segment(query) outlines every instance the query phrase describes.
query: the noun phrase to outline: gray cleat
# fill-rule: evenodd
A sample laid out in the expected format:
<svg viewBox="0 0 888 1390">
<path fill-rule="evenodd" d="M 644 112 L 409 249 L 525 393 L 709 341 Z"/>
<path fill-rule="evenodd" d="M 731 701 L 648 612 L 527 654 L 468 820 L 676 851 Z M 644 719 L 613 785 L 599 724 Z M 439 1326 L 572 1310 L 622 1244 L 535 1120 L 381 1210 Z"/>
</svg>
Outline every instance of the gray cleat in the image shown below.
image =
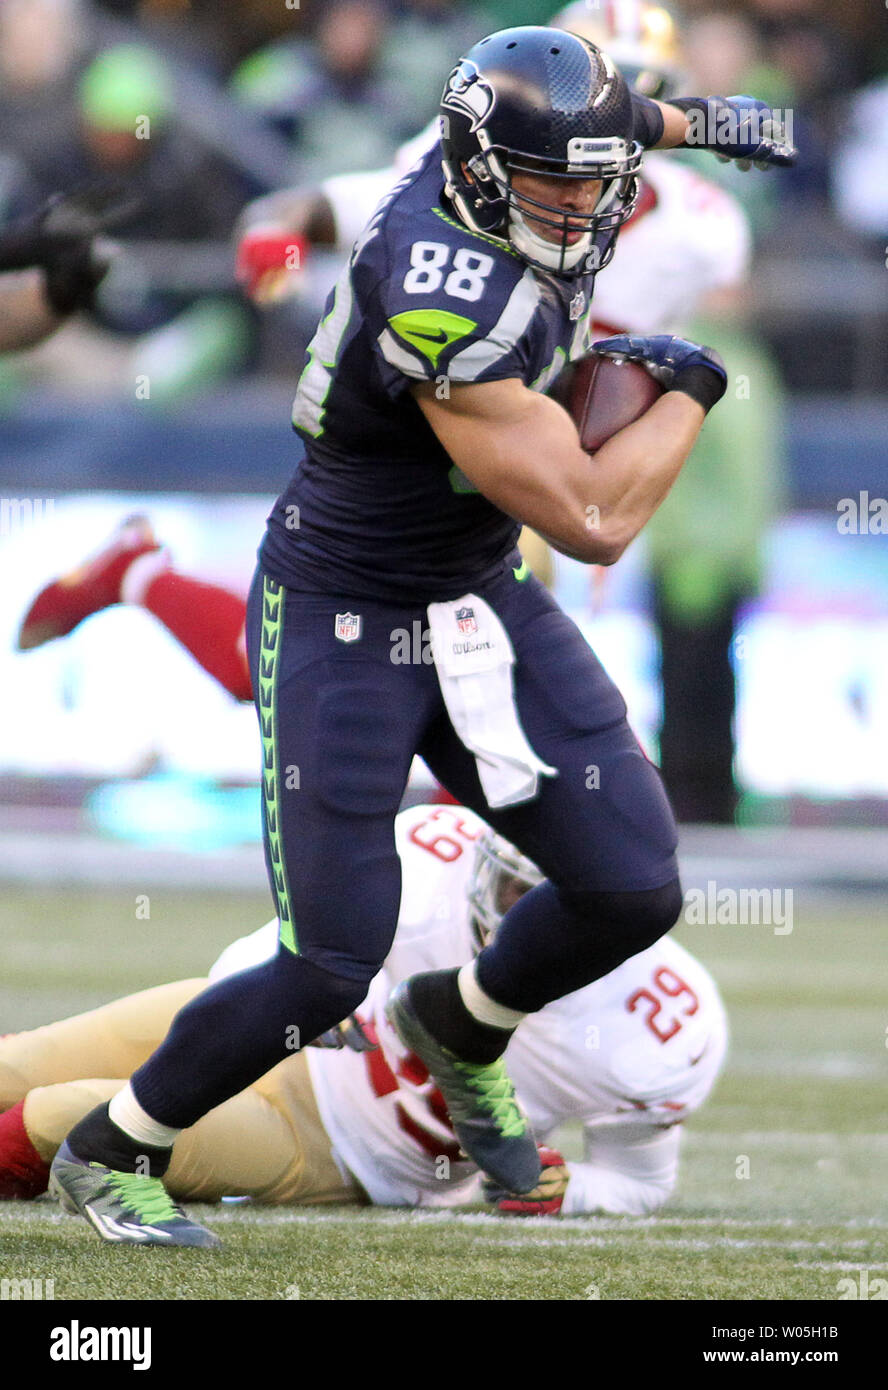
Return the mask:
<svg viewBox="0 0 888 1390">
<path fill-rule="evenodd" d="M 472 1064 L 461 1060 L 437 1042 L 420 1021 L 410 1001 L 409 981 L 404 981 L 393 991 L 386 1008 L 387 1017 L 403 1043 L 415 1053 L 425 1065 L 444 1098 L 456 1136 L 465 1153 L 491 1178 L 509 1193 L 521 1194 L 533 1190 L 539 1182 L 541 1167 L 536 1142 L 527 1117 L 517 1100 L 502 1059 L 487 1065 Z"/>
<path fill-rule="evenodd" d="M 183 1210 L 174 1204 L 160 1179 L 114 1170 L 98 1162 L 78 1158 L 64 1141 L 51 1166 L 48 1190 L 67 1212 L 84 1215 L 104 1241 L 137 1245 L 185 1246 L 211 1248 L 220 1246 L 220 1240 L 206 1228 L 190 1220 Z"/>
</svg>

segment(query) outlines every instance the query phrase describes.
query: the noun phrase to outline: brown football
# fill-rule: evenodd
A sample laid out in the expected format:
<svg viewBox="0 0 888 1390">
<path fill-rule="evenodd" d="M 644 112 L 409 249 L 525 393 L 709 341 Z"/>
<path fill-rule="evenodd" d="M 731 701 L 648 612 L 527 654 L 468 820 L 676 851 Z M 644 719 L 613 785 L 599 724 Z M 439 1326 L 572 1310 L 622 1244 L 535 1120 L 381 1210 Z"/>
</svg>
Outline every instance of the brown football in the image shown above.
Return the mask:
<svg viewBox="0 0 888 1390">
<path fill-rule="evenodd" d="M 567 407 L 577 426 L 583 448 L 592 454 L 618 431 L 636 420 L 649 409 L 663 393 L 663 389 L 643 367 L 633 362 L 620 362 L 592 354 L 576 365 L 570 385 Z"/>
</svg>

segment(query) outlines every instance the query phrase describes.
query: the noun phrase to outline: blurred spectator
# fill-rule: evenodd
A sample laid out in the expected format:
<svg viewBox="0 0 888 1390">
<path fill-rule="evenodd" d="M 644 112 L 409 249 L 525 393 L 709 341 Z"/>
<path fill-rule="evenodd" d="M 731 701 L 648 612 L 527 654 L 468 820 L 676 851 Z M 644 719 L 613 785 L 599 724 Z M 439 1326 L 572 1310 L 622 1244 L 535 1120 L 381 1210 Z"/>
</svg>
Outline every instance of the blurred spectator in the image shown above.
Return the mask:
<svg viewBox="0 0 888 1390">
<path fill-rule="evenodd" d="M 245 196 L 243 181 L 176 124 L 172 81 L 164 61 L 147 45 L 125 44 L 103 50 L 80 76 L 74 112 L 69 112 L 64 135 L 41 150 L 28 167 L 43 196 L 93 182 L 118 181 L 138 195 L 139 205 L 118 229 L 121 235 L 192 240 L 203 237 L 227 236 Z"/>
<path fill-rule="evenodd" d="M 848 227 L 865 236 L 879 239 L 880 248 L 888 238 L 888 79 L 883 79 L 856 93 L 849 103 L 842 129 L 833 152 L 831 178 L 834 203 L 839 216 Z"/>
<path fill-rule="evenodd" d="M 201 63 L 227 78 L 240 61 L 264 45 L 283 37 L 290 37 L 307 28 L 312 9 L 321 9 L 324 0 L 303 0 L 297 5 L 281 0 L 140 0 L 129 7 L 147 36 L 156 42 L 174 44 L 178 53 L 187 53 L 189 60 Z"/>
<path fill-rule="evenodd" d="M 405 122 L 415 129 L 425 125 L 436 112 L 448 70 L 478 40 L 499 27 L 496 20 L 488 17 L 480 7 L 452 0 L 409 0 L 395 17 L 389 28 L 382 54 L 382 71 L 387 82 L 398 94 L 399 107 Z"/>
<path fill-rule="evenodd" d="M 396 84 L 386 79 L 382 70 L 382 49 L 388 35 L 388 17 L 380 0 L 336 0 L 323 9 L 313 40 L 298 39 L 264 48 L 241 64 L 234 75 L 233 88 L 237 96 L 293 141 L 294 167 L 281 170 L 281 181 L 318 181 L 327 175 L 387 165 L 399 143 L 413 132 L 410 113 L 404 111 Z"/>
<path fill-rule="evenodd" d="M 710 93 L 727 96 L 754 91 L 762 100 L 782 109 L 792 106 L 793 94 L 784 73 L 766 63 L 763 49 L 754 27 L 741 13 L 733 12 L 705 14 L 689 23 L 684 33 L 684 52 L 687 90 L 692 93 Z M 690 151 L 678 156 L 693 166 L 700 174 L 721 184 L 740 200 L 756 231 L 760 233 L 769 229 L 777 219 L 776 206 L 784 171 L 778 180 L 763 176 L 751 177 L 731 163 L 721 163 L 708 154 Z"/>
<path fill-rule="evenodd" d="M 87 13 L 82 0 L 2 0 L 0 7 L 0 137 L 5 153 L 21 163 L 24 169 L 37 170 L 46 152 L 68 142 L 78 74 L 89 37 Z M 39 199 L 39 191 L 33 185 L 28 189 L 32 200 Z M 27 186 L 22 173 L 22 189 Z"/>
<path fill-rule="evenodd" d="M 688 331 L 693 340 L 716 344 L 728 366 L 730 384 L 726 395 L 709 418 L 690 459 L 667 498 L 647 527 L 661 655 L 663 721 L 660 736 L 660 767 L 678 819 L 685 822 L 733 823 L 737 801 L 733 772 L 735 695 L 734 660 L 743 660 L 743 647 L 734 640 L 741 606 L 757 592 L 760 576 L 760 548 L 779 506 L 783 487 L 782 392 L 777 364 L 744 325 L 734 301 L 723 295 L 718 316 L 698 319 Z"/>
<path fill-rule="evenodd" d="M 252 312 L 235 292 L 211 297 L 175 279 L 176 253 L 160 248 L 151 261 L 138 245 L 151 242 L 227 241 L 246 194 L 243 179 L 177 122 L 173 81 L 165 61 L 146 44 L 126 44 L 104 49 L 81 72 L 69 117 L 57 139 L 36 154 L 28 170 L 38 202 L 59 191 L 109 189 L 120 207 L 112 232 L 124 249 L 98 296 L 91 327 L 82 321 L 62 330 L 28 365 L 75 389 L 84 385 L 97 392 L 135 388 L 136 378 L 145 378 L 142 388 L 145 400 L 169 400 L 240 367 L 251 351 Z M 121 349 L 120 336 L 135 340 L 132 357 Z"/>
</svg>

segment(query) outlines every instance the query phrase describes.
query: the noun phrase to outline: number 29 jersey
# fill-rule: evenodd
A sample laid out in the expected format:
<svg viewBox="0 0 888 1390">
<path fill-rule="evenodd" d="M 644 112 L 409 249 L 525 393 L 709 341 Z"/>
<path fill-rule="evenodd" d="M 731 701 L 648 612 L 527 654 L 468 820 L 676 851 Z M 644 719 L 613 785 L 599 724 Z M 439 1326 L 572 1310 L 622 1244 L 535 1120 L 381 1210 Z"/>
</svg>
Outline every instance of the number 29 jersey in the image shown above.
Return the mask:
<svg viewBox="0 0 888 1390">
<path fill-rule="evenodd" d="M 293 425 L 305 443 L 305 457 L 271 514 L 259 557 L 264 571 L 290 588 L 422 603 L 456 597 L 497 574 L 513 551 L 520 527 L 478 492 L 452 463 L 410 392 L 417 382 L 431 382 L 442 400 L 453 386 L 517 378 L 534 390 L 545 391 L 567 362 L 588 350 L 593 276 L 567 283 L 531 269 L 505 245 L 473 232 L 457 220 L 444 195 L 439 144 L 379 203 L 327 303 L 325 314 L 309 347 L 293 408 Z"/>
<path fill-rule="evenodd" d="M 676 1142 L 667 1146 L 671 1160 L 677 1161 L 677 1126 L 704 1102 L 722 1065 L 727 1043 L 726 1019 L 716 985 L 703 966 L 668 935 L 600 980 L 525 1017 L 509 1044 L 505 1063 L 538 1141 L 544 1142 L 567 1120 L 582 1123 L 585 1162 L 572 1162 L 565 1214 L 598 1209 L 604 1180 L 617 1172 L 631 1173 L 639 1148 L 670 1134 Z M 406 1049 L 386 1018 L 386 1004 L 393 986 L 418 972 L 458 967 L 472 958 L 474 937 L 469 899 L 475 844 L 485 827 L 478 817 L 462 807 L 422 806 L 400 813 L 394 825 L 403 878 L 401 909 L 393 948 L 358 1012 L 379 1041 L 378 1052 L 307 1050 L 306 1056 L 321 1117 L 339 1161 L 356 1177 L 375 1204 L 445 1206 L 476 1200 L 467 1187 L 477 1170 L 460 1153 L 443 1102 L 422 1062 Z"/>
</svg>

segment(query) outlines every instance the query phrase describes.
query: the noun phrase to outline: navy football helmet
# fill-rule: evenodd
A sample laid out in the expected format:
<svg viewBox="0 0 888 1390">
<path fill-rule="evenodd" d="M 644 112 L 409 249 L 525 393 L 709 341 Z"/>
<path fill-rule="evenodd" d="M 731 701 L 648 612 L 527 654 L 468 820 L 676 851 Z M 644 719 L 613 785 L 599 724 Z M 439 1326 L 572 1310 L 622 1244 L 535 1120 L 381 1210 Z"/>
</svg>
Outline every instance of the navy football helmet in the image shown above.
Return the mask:
<svg viewBox="0 0 888 1390">
<path fill-rule="evenodd" d="M 619 227 L 630 217 L 636 205 L 642 148 L 633 138 L 633 111 L 629 87 L 609 57 L 584 38 L 555 29 L 531 26 L 502 30 L 477 43 L 449 76 L 440 107 L 445 192 L 466 226 L 508 244 L 529 264 L 567 280 L 597 271 L 610 261 Z M 592 213 L 580 213 L 515 193 L 513 174 L 602 181 L 601 191 Z"/>
</svg>

